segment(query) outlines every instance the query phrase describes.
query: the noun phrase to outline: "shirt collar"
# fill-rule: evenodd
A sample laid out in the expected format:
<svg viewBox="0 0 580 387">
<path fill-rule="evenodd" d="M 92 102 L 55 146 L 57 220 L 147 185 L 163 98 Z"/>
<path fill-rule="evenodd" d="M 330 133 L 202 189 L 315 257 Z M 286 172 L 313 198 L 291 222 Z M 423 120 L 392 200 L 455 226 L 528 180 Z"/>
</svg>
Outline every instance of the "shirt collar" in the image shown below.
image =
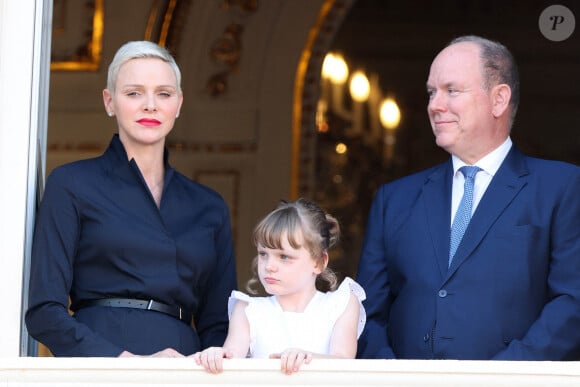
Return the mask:
<svg viewBox="0 0 580 387">
<path fill-rule="evenodd" d="M 494 176 L 512 147 L 512 139 L 508 136 L 506 140 L 501 145 L 485 156 L 479 160 L 474 164 L 490 175 Z M 464 162 L 458 157 L 452 154 L 453 171 L 455 175 L 461 166 L 469 165 Z"/>
<path fill-rule="evenodd" d="M 123 144 L 120 139 L 118 133 L 114 134 L 109 146 L 116 159 L 116 163 L 123 165 L 130 162 L 132 160 L 128 160 L 128 156 L 125 149 Z M 164 159 L 164 165 L 166 169 L 170 169 L 169 160 L 169 152 L 166 146 L 164 152 L 163 161 Z"/>
<path fill-rule="evenodd" d="M 105 155 L 109 160 L 112 169 L 123 176 L 127 176 L 127 174 L 131 174 L 129 170 L 137 171 L 138 176 L 142 176 L 139 168 L 133 159 L 129 160 L 126 151 L 122 142 L 121 142 L 118 134 L 114 134 L 108 148 L 105 152 Z M 165 180 L 166 185 L 169 180 L 170 180 L 174 173 L 174 170 L 169 163 L 169 152 L 166 146 L 164 152 Z"/>
</svg>

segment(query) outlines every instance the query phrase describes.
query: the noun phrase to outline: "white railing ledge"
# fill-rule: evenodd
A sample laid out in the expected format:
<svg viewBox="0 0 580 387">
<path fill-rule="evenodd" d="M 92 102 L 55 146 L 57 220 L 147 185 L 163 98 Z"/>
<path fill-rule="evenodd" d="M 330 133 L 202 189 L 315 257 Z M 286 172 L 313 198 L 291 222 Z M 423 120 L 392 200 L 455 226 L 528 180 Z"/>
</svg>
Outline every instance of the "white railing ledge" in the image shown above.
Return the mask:
<svg viewBox="0 0 580 387">
<path fill-rule="evenodd" d="M 540 387 L 551 386 L 580 386 L 580 362 L 508 362 L 440 360 L 342 360 L 314 359 L 311 364 L 303 366 L 297 374 L 285 375 L 279 371 L 279 360 L 263 359 L 233 359 L 224 361 L 224 372 L 216 375 L 207 373 L 188 358 L 170 359 L 162 358 L 44 358 L 21 357 L 17 358 L 0 358 L 0 386 L 30 387 L 35 386 L 99 387 L 118 386 L 233 386 L 339 386 L 343 385 L 366 386 L 388 385 L 393 386 L 511 386 Z"/>
</svg>

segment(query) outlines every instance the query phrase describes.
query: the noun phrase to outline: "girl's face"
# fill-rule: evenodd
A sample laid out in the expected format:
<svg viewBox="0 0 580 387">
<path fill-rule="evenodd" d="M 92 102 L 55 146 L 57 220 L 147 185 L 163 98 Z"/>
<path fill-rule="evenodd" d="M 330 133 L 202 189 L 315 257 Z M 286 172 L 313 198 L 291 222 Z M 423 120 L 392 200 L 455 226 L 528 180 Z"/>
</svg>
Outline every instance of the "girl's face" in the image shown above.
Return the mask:
<svg viewBox="0 0 580 387">
<path fill-rule="evenodd" d="M 298 249 L 293 248 L 288 241 L 287 234 L 282 234 L 282 249 L 270 249 L 258 244 L 258 272 L 259 278 L 264 288 L 269 294 L 281 297 L 288 296 L 299 296 L 303 294 L 311 294 L 316 289 L 315 286 L 316 277 L 321 273 L 322 269 L 313 258 L 310 252 L 304 246 L 304 241 L 301 235 L 297 241 L 302 247 Z"/>
<path fill-rule="evenodd" d="M 114 94 L 106 88 L 103 92 L 103 98 L 106 110 L 116 116 L 119 128 L 119 134 L 125 146 L 138 145 L 151 145 L 164 142 L 165 137 L 171 130 L 181 107 L 183 97 L 178 87 L 175 73 L 169 64 L 157 58 L 141 58 L 130 60 L 121 66 L 117 77 Z"/>
</svg>

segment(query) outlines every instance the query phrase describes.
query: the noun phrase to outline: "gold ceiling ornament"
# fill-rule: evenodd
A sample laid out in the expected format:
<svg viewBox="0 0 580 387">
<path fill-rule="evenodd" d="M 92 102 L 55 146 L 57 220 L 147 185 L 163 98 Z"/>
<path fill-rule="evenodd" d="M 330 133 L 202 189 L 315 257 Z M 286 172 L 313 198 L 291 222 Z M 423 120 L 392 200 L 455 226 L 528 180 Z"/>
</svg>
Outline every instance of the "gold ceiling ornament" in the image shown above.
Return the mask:
<svg viewBox="0 0 580 387">
<path fill-rule="evenodd" d="M 243 27 L 240 23 L 230 23 L 225 29 L 223 34 L 221 37 L 214 41 L 210 50 L 210 58 L 215 62 L 222 63 L 233 70 L 236 70 L 240 60 L 242 47 L 241 38 Z"/>
<path fill-rule="evenodd" d="M 206 84 L 206 91 L 213 97 L 217 97 L 226 93 L 228 89 L 228 79 L 230 75 L 238 70 L 242 54 L 242 35 L 244 30 L 243 19 L 246 16 L 257 11 L 259 5 L 257 0 L 224 0 L 219 8 L 235 19 L 228 24 L 221 35 L 212 42 L 209 52 L 210 58 L 220 69 L 210 76 Z M 236 12 L 236 8 L 238 8 L 242 13 Z"/>
<path fill-rule="evenodd" d="M 163 0 L 155 0 L 152 4 L 146 27 L 144 40 L 155 41 L 161 46 L 165 47 L 168 33 L 173 17 L 177 2 L 177 0 L 171 0 L 167 1 Z"/>
<path fill-rule="evenodd" d="M 78 71 L 96 71 L 100 67 L 104 21 L 104 0 L 77 1 L 53 0 L 53 30 L 51 54 L 51 70 Z M 81 23 L 72 23 L 73 17 L 81 20 Z"/>
<path fill-rule="evenodd" d="M 192 0 L 154 0 L 151 6 L 144 35 L 144 40 L 152 41 L 168 49 L 175 58 L 178 59 L 178 46 L 179 48 L 183 29 L 187 21 Z"/>
</svg>

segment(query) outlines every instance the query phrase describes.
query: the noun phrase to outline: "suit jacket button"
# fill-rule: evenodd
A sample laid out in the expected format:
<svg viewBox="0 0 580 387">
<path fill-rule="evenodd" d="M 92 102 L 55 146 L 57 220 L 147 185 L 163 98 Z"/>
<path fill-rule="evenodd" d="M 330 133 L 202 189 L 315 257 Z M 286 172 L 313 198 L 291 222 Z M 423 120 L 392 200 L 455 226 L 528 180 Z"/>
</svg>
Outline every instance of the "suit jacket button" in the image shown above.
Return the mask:
<svg viewBox="0 0 580 387">
<path fill-rule="evenodd" d="M 430 337 L 430 336 L 429 334 L 425 334 L 425 337 L 424 335 L 423 339 L 425 342 L 429 341 Z"/>
<path fill-rule="evenodd" d="M 439 297 L 444 298 L 447 296 L 447 291 L 444 289 L 440 290 L 439 289 L 438 295 Z"/>
</svg>

